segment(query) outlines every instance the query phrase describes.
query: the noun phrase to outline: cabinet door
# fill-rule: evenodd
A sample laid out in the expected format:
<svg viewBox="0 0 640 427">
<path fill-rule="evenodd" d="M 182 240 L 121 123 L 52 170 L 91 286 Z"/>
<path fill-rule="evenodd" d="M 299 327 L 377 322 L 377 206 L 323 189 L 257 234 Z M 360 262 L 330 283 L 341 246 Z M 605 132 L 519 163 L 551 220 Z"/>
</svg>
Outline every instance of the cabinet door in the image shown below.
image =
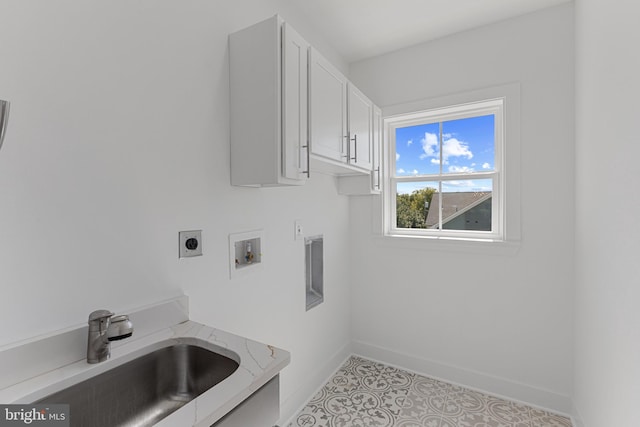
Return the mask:
<svg viewBox="0 0 640 427">
<path fill-rule="evenodd" d="M 282 38 L 283 42 L 282 55 L 282 107 L 283 111 L 282 120 L 282 173 L 285 178 L 296 179 L 305 179 L 309 176 L 308 129 L 308 57 L 309 44 L 294 30 L 285 22 L 282 27 Z"/>
<path fill-rule="evenodd" d="M 382 113 L 380 108 L 373 106 L 373 124 L 372 147 L 372 189 L 375 193 L 381 191 L 382 179 L 381 163 L 382 143 L 383 128 Z"/>
<path fill-rule="evenodd" d="M 349 163 L 368 170 L 372 170 L 372 129 L 373 107 L 372 102 L 353 85 L 349 83 L 348 96 L 349 146 Z"/>
<path fill-rule="evenodd" d="M 347 131 L 346 127 L 347 113 L 347 79 L 312 47 L 310 53 L 310 103 L 310 137 L 312 153 L 345 163 L 347 159 Z"/>
</svg>

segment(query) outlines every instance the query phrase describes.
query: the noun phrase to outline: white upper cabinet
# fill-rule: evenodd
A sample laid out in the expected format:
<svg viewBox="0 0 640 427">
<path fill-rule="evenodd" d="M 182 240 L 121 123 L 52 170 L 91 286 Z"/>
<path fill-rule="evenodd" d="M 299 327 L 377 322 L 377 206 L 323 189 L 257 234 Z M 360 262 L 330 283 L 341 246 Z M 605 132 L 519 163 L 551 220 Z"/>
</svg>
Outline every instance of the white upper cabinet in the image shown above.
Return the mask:
<svg viewBox="0 0 640 427">
<path fill-rule="evenodd" d="M 348 86 L 348 109 L 349 163 L 367 170 L 371 170 L 373 161 L 372 156 L 372 133 L 373 103 L 351 83 Z"/>
<path fill-rule="evenodd" d="M 376 161 L 374 121 L 374 104 L 348 80 L 345 76 L 302 38 L 295 30 L 276 15 L 271 18 L 229 35 L 230 86 L 231 184 L 241 186 L 276 186 L 304 184 L 312 171 L 342 176 L 357 176 L 373 179 L 372 171 Z"/>
<path fill-rule="evenodd" d="M 347 132 L 347 79 L 335 67 L 313 48 L 310 49 L 310 66 L 309 70 L 310 90 L 310 137 L 312 148 L 312 153 L 339 162 L 347 162 L 348 155 Z"/>
<path fill-rule="evenodd" d="M 382 145 L 383 127 L 382 112 L 375 104 L 372 108 L 371 160 L 372 160 L 371 170 L 369 175 L 343 176 L 338 177 L 338 193 L 346 195 L 361 195 L 380 194 L 382 189 Z"/>
<path fill-rule="evenodd" d="M 308 68 L 309 44 L 290 26 L 285 23 L 282 28 L 283 32 L 283 117 L 284 143 L 283 168 L 283 175 L 287 178 L 303 180 L 309 177 L 309 170 L 308 115 Z"/>
<path fill-rule="evenodd" d="M 300 185 L 306 181 L 309 172 L 308 155 L 308 43 L 279 17 L 276 16 L 230 35 L 230 83 L 231 181 L 232 185 L 257 186 Z"/>
<path fill-rule="evenodd" d="M 373 104 L 367 97 L 348 81 L 346 77 L 312 47 L 310 51 L 309 85 L 310 139 L 312 157 L 311 170 L 340 175 L 362 175 L 372 170 L 372 118 Z"/>
</svg>

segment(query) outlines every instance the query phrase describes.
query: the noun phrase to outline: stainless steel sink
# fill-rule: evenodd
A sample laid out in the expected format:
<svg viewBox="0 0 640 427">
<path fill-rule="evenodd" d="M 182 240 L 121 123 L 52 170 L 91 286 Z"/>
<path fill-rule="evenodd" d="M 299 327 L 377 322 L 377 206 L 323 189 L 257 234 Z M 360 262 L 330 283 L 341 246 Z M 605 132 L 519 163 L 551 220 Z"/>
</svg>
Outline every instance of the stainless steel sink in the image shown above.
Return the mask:
<svg viewBox="0 0 640 427">
<path fill-rule="evenodd" d="M 41 399 L 37 403 L 57 403 L 70 405 L 70 426 L 91 427 L 150 426 L 172 413 L 229 376 L 238 368 L 238 363 L 230 358 L 199 346 L 188 344 L 179 344 L 162 348 Z"/>
</svg>

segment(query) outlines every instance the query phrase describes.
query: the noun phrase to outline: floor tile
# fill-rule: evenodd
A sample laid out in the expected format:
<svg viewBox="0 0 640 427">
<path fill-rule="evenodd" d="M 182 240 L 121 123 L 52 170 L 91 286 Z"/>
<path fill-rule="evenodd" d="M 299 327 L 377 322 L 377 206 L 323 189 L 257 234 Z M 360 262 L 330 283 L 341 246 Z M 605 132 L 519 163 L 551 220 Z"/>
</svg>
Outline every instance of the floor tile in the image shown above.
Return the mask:
<svg viewBox="0 0 640 427">
<path fill-rule="evenodd" d="M 314 396 L 297 416 L 290 427 L 571 427 L 570 419 L 555 414 L 412 373 L 352 355 L 319 392 Z"/>
</svg>

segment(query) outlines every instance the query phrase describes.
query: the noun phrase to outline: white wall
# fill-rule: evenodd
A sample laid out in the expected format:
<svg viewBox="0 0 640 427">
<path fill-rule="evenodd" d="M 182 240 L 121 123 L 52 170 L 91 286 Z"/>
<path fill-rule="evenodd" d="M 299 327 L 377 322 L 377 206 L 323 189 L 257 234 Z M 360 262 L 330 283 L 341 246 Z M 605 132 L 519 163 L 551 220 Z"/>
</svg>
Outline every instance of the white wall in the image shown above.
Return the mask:
<svg viewBox="0 0 640 427">
<path fill-rule="evenodd" d="M 521 84 L 521 166 L 522 242 L 516 254 L 476 253 L 467 251 L 415 249 L 415 244 L 390 243 L 371 234 L 371 198 L 353 198 L 351 204 L 353 331 L 356 348 L 369 355 L 382 357 L 427 373 L 565 412 L 571 410 L 572 376 L 574 209 L 573 79 L 573 6 L 568 4 L 452 36 L 351 65 L 351 79 L 380 106 L 386 106 L 516 82 Z"/>
<path fill-rule="evenodd" d="M 135 1 L 37 0 L 21 2 L 0 0 L 0 98 L 13 102 L 8 132 L 0 157 L 0 319 L 6 327 L 0 336 L 1 345 L 85 322 L 90 311 L 103 307 L 119 312 L 184 293 L 190 295 L 192 319 L 290 350 L 293 358 L 282 379 L 282 399 L 290 412 L 304 402 L 331 366 L 332 358 L 347 346 L 350 338 L 347 236 L 348 199 L 336 195 L 333 179 L 319 175 L 302 188 L 266 189 L 233 188 L 229 184 L 228 34 L 279 12 L 311 42 L 345 70 L 345 65 L 324 43 L 318 32 L 284 1 L 269 0 L 183 1 L 155 0 Z M 325 303 L 307 313 L 304 306 L 303 243 L 293 239 L 294 219 L 301 219 L 308 234 L 324 233 L 326 257 Z M 244 278 L 228 280 L 228 233 L 259 229 L 265 230 L 264 270 Z M 178 230 L 203 229 L 204 257 L 179 260 L 177 254 Z"/>
<path fill-rule="evenodd" d="M 569 4 L 351 65 L 351 78 L 380 105 L 385 106 L 512 82 L 522 84 L 522 245 L 515 255 L 420 250 L 388 245 L 371 236 L 370 199 L 337 197 L 332 179 L 318 175 L 303 188 L 254 190 L 229 187 L 227 34 L 278 12 L 344 70 L 346 66 L 316 30 L 283 0 L 167 1 L 0 1 L 0 98 L 13 101 L 9 131 L 0 155 L 0 315 L 4 325 L 0 345 L 84 322 L 90 310 L 107 307 L 119 312 L 181 293 L 190 294 L 193 319 L 292 350 L 292 362 L 283 375 L 282 393 L 286 410 L 294 410 L 349 342 L 349 321 L 359 348 L 407 361 L 461 382 L 546 399 L 563 411 L 574 386 L 576 408 L 586 427 L 639 425 L 640 419 L 632 409 L 640 397 L 638 292 L 638 246 L 635 155 L 640 149 L 632 136 L 640 66 L 634 43 L 640 35 L 634 20 L 634 2 L 622 1 L 614 6 L 594 0 L 576 2 L 577 72 L 576 168 L 572 141 L 573 7 Z M 293 219 L 303 219 L 308 234 L 326 233 L 327 294 L 325 303 L 305 314 L 301 280 L 303 249 L 292 238 Z M 263 227 L 266 233 L 265 270 L 238 280 L 228 280 L 227 233 Z M 177 231 L 203 228 L 205 255 L 199 259 L 177 260 Z M 575 381 L 572 385 L 573 253 L 578 286 L 575 293 Z M 349 315 L 349 271 L 353 282 L 353 311 Z M 347 251 L 348 208 L 351 216 L 351 251 Z"/>
<path fill-rule="evenodd" d="M 637 225 L 640 208 L 637 187 L 640 177 L 637 165 L 640 152 L 637 135 L 640 63 L 637 45 L 640 38 L 637 3 L 632 1 L 602 2 L 595 0 L 576 1 L 576 157 L 577 161 L 576 238 L 576 329 L 575 406 L 585 427 L 614 426 L 640 426 L 640 412 L 636 409 L 640 398 L 640 311 L 637 306 L 640 299 L 640 264 L 637 257 L 640 252 L 640 232 Z"/>
</svg>

